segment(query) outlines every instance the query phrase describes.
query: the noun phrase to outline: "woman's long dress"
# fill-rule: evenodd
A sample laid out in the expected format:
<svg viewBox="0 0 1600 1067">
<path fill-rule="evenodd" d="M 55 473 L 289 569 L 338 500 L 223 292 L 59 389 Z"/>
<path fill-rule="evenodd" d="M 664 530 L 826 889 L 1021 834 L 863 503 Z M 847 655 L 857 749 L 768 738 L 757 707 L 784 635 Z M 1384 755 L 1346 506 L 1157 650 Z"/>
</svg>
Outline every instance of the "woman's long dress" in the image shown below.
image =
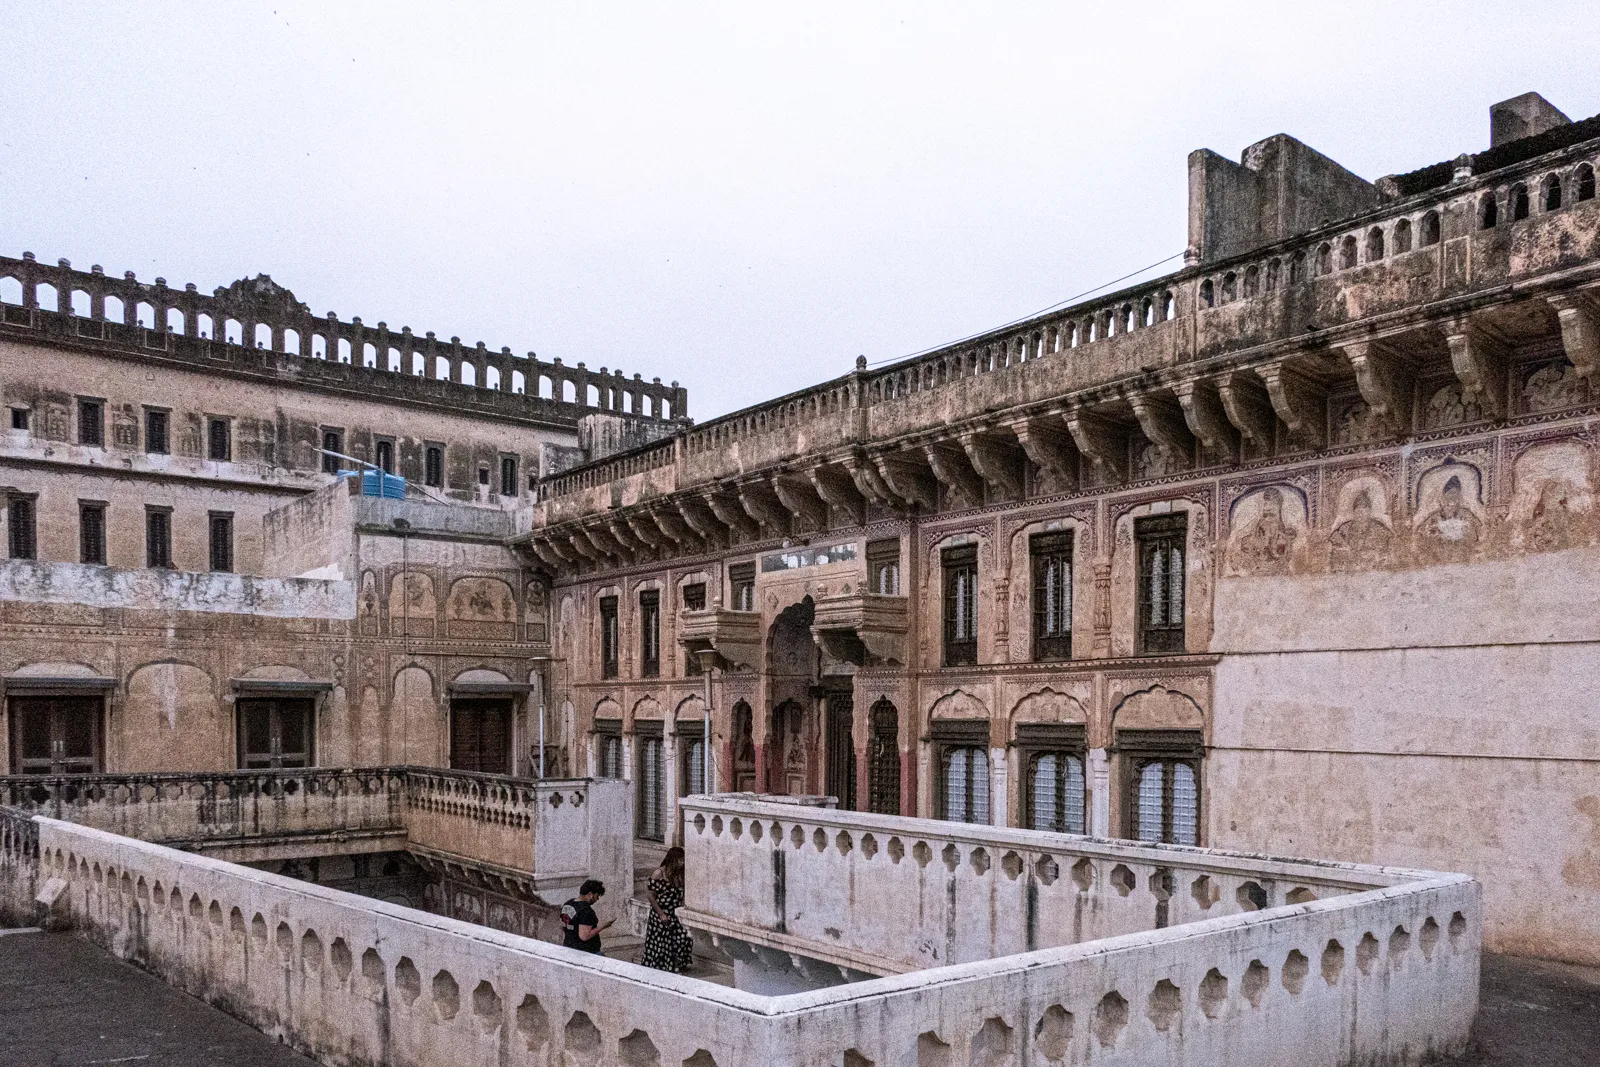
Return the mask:
<svg viewBox="0 0 1600 1067">
<path fill-rule="evenodd" d="M 645 966 L 675 973 L 683 973 L 689 966 L 692 956 L 692 939 L 677 917 L 676 909 L 682 905 L 684 892 L 682 886 L 675 886 L 663 878 L 652 878 L 647 884 L 661 910 L 667 914 L 664 920 L 652 909 L 648 921 L 645 944 L 640 962 Z"/>
</svg>

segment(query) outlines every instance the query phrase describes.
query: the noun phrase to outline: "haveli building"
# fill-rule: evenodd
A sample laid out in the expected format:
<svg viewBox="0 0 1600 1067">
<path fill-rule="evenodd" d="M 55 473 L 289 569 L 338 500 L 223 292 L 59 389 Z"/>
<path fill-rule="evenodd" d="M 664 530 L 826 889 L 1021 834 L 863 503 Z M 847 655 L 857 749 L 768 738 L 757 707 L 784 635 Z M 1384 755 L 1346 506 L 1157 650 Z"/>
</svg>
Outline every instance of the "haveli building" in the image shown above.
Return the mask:
<svg viewBox="0 0 1600 1067">
<path fill-rule="evenodd" d="M 1489 150 L 1369 183 L 1286 135 L 1252 145 L 1237 164 L 1204 150 L 1190 156 L 1189 249 L 1179 272 L 884 368 L 871 368 L 695 426 L 678 388 L 311 315 L 266 278 L 204 296 L 7 259 L 0 391 L 13 419 L 3 455 L 8 559 L 0 571 L 6 761 L 14 774 L 405 764 L 531 775 L 539 769 L 632 780 L 637 836 L 659 841 L 683 832 L 677 798 L 702 792 L 829 793 L 856 811 L 1467 872 L 1483 881 L 1486 948 L 1600 962 L 1600 717 L 1593 587 L 1600 564 L 1592 371 L 1600 357 L 1600 118 L 1573 122 L 1532 93 L 1494 107 Z M 340 479 L 343 455 L 404 476 L 413 493 L 389 500 L 382 478 Z"/>
</svg>

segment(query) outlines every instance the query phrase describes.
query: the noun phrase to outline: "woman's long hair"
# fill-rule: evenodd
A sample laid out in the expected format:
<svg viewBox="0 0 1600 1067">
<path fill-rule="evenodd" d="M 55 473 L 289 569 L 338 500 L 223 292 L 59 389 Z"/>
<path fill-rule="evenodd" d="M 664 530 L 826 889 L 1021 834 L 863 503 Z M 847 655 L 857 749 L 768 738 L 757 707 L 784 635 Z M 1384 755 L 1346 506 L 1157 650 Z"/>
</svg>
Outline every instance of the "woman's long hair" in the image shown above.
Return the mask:
<svg viewBox="0 0 1600 1067">
<path fill-rule="evenodd" d="M 684 849 L 679 846 L 674 846 L 668 849 L 662 862 L 661 868 L 668 882 L 676 887 L 682 887 L 684 883 L 685 857 Z"/>
</svg>

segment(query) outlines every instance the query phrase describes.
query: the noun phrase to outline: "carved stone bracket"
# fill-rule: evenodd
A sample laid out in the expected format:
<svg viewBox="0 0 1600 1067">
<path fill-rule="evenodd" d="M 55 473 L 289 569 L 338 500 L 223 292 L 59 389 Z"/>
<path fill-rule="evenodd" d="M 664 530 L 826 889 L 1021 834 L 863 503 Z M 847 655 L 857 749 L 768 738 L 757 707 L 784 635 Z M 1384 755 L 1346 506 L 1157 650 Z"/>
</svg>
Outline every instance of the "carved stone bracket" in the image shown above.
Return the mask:
<svg viewBox="0 0 1600 1067">
<path fill-rule="evenodd" d="M 1258 454 L 1269 454 L 1273 448 L 1277 417 L 1264 386 L 1258 377 L 1244 370 L 1233 370 L 1223 374 L 1217 379 L 1218 394 L 1229 422 L 1238 430 L 1243 441 L 1250 443 Z"/>
<path fill-rule="evenodd" d="M 689 547 L 696 538 L 696 532 L 687 523 L 681 513 L 664 508 L 650 513 L 662 535 L 682 548 Z"/>
<path fill-rule="evenodd" d="M 731 501 L 717 491 L 707 491 L 702 498 L 713 514 L 730 532 L 730 536 L 737 538 L 752 539 L 758 531 L 758 523 L 746 511 L 742 506 Z"/>
<path fill-rule="evenodd" d="M 1164 453 L 1172 467 L 1182 469 L 1192 465 L 1194 438 L 1187 427 L 1181 407 L 1175 400 L 1159 394 L 1139 391 L 1130 391 L 1127 397 L 1144 435 Z"/>
<path fill-rule="evenodd" d="M 916 460 L 902 453 L 878 454 L 875 459 L 878 472 L 883 482 L 891 492 L 908 506 L 918 506 L 931 511 L 936 505 L 936 495 L 932 478 L 927 475 Z"/>
<path fill-rule="evenodd" d="M 1594 299 L 1585 293 L 1554 294 L 1546 299 L 1557 313 L 1566 354 L 1580 377 L 1589 378 L 1600 363 L 1600 316 Z"/>
<path fill-rule="evenodd" d="M 1069 434 L 1062 433 L 1044 419 L 1030 418 L 1011 423 L 1011 428 L 1029 461 L 1033 463 L 1040 476 L 1053 490 L 1065 492 L 1077 490 L 1079 482 L 1079 469 L 1078 454 Z"/>
<path fill-rule="evenodd" d="M 864 499 L 887 509 L 898 511 L 904 508 L 905 504 L 884 481 L 875 464 L 868 458 L 863 455 L 849 457 L 844 462 L 853 484 Z"/>
<path fill-rule="evenodd" d="M 1112 484 L 1126 480 L 1127 458 L 1126 432 L 1112 421 L 1081 408 L 1066 410 L 1063 417 L 1079 452 L 1090 460 L 1099 482 Z"/>
<path fill-rule="evenodd" d="M 1416 368 L 1410 360 L 1378 341 L 1363 340 L 1346 343 L 1340 346 L 1355 371 L 1357 383 L 1374 425 L 1379 426 L 1391 437 L 1403 436 L 1410 432 Z"/>
<path fill-rule="evenodd" d="M 1326 390 L 1288 366 L 1285 359 L 1257 366 L 1256 371 L 1264 383 L 1273 408 L 1279 419 L 1283 421 L 1296 439 L 1308 447 L 1320 448 L 1326 445 Z"/>
<path fill-rule="evenodd" d="M 858 490 L 849 474 L 842 473 L 832 466 L 818 466 L 810 469 L 808 473 L 812 486 L 818 495 L 826 504 L 848 516 L 853 524 L 864 524 L 866 520 L 866 507 L 867 495 Z"/>
<path fill-rule="evenodd" d="M 1015 448 L 995 437 L 979 433 L 961 434 L 961 444 L 973 469 L 980 478 L 1009 499 L 1020 499 L 1024 492 L 1021 462 Z"/>
<path fill-rule="evenodd" d="M 1486 327 L 1466 316 L 1445 323 L 1445 336 L 1455 373 L 1461 384 L 1463 400 L 1475 401 L 1486 416 L 1498 419 L 1506 415 L 1506 356 L 1504 343 Z"/>
<path fill-rule="evenodd" d="M 704 500 L 690 497 L 683 497 L 678 502 L 678 513 L 686 525 L 708 545 L 716 545 L 722 541 L 722 531 L 719 527 L 720 519 L 712 512 L 706 510 L 709 506 Z"/>
<path fill-rule="evenodd" d="M 827 504 L 820 496 L 809 479 L 797 475 L 779 474 L 772 477 L 772 486 L 778 500 L 789 513 L 801 517 L 813 529 L 825 529 L 828 524 L 828 513 Z"/>
<path fill-rule="evenodd" d="M 982 506 L 984 500 L 982 480 L 969 462 L 963 450 L 948 443 L 941 442 L 923 445 L 923 449 L 935 478 L 957 497 L 962 505 L 970 507 Z"/>
<path fill-rule="evenodd" d="M 738 499 L 745 512 L 759 524 L 781 534 L 792 533 L 793 516 L 780 502 L 765 483 L 750 482 L 738 486 Z"/>
<path fill-rule="evenodd" d="M 1211 456 L 1229 463 L 1236 462 L 1239 457 L 1240 434 L 1230 422 L 1215 384 L 1198 380 L 1176 384 L 1174 390 L 1189 430 Z"/>
</svg>

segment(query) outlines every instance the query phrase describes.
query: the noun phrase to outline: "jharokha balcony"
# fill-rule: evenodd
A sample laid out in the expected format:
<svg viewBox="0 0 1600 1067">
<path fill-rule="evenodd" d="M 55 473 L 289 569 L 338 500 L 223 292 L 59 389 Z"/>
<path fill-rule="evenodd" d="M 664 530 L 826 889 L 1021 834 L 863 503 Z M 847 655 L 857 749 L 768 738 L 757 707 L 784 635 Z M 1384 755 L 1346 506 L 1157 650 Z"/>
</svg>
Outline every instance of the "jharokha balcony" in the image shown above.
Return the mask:
<svg viewBox="0 0 1600 1067">
<path fill-rule="evenodd" d="M 811 630 L 819 645 L 833 658 L 860 666 L 884 666 L 903 667 L 909 662 L 906 641 L 909 630 L 908 597 L 880 595 L 860 591 L 819 598 L 816 602 Z"/>
<path fill-rule="evenodd" d="M 722 665 L 730 668 L 740 666 L 757 667 L 761 665 L 762 640 L 761 615 L 751 611 L 738 611 L 720 607 L 681 611 L 678 618 L 678 641 L 690 653 L 715 650 Z"/>
</svg>

